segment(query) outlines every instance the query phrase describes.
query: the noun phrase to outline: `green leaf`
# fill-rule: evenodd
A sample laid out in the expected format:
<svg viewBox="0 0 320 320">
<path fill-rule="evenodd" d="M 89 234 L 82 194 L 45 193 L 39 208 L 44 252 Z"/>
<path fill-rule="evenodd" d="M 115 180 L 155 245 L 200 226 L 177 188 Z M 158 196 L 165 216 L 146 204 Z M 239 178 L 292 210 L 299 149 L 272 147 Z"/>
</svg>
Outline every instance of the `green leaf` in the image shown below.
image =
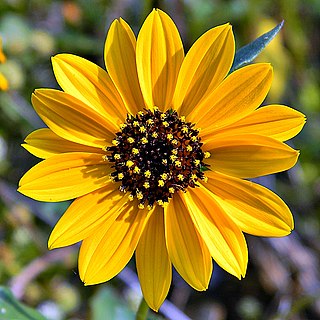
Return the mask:
<svg viewBox="0 0 320 320">
<path fill-rule="evenodd" d="M 14 320 L 46 320 L 44 316 L 43 316 L 38 312 L 26 306 L 17 300 L 13 295 L 9 289 L 2 286 L 0 286 L 0 320 L 9 320 L 7 319 Z"/>
<path fill-rule="evenodd" d="M 231 66 L 230 73 L 251 62 L 256 58 L 259 54 L 270 42 L 278 33 L 281 29 L 284 23 L 284 21 L 280 23 L 274 28 L 268 32 L 259 37 L 255 40 L 247 45 L 241 48 L 236 52 L 232 67 Z"/>
<path fill-rule="evenodd" d="M 130 320 L 134 320 L 135 316 L 134 312 L 129 309 L 121 300 L 117 295 L 114 290 L 108 287 L 103 287 L 96 294 L 91 301 L 91 308 L 92 320 L 110 320 L 117 319 Z"/>
</svg>

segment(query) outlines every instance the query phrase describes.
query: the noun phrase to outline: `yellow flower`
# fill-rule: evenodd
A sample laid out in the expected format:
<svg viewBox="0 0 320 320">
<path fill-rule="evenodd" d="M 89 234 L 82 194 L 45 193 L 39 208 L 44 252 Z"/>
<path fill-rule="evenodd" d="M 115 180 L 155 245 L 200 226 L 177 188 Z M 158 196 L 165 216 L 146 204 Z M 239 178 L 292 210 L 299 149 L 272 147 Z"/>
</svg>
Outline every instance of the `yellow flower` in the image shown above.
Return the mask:
<svg viewBox="0 0 320 320">
<path fill-rule="evenodd" d="M 4 90 L 2 91 L 8 90 L 8 82 L 5 76 L 0 72 L 0 90 Z M 2 47 L 2 39 L 0 36 L 0 63 L 5 63 L 6 59 L 6 57 L 3 52 Z"/>
<path fill-rule="evenodd" d="M 212 260 L 239 279 L 245 276 L 248 256 L 244 232 L 260 236 L 286 236 L 293 228 L 293 218 L 286 204 L 276 195 L 267 189 L 245 179 L 287 170 L 297 162 L 298 152 L 282 142 L 295 136 L 303 127 L 305 119 L 302 114 L 286 106 L 272 105 L 258 108 L 267 95 L 272 79 L 272 67 L 265 63 L 249 65 L 228 75 L 234 56 L 235 45 L 231 26 L 227 24 L 209 30 L 197 40 L 186 55 L 177 28 L 168 15 L 159 10 L 153 10 L 146 19 L 136 39 L 129 25 L 121 18 L 113 22 L 107 36 L 104 55 L 107 72 L 85 59 L 69 54 L 56 55 L 52 60 L 55 76 L 63 91 L 39 88 L 31 97 L 34 108 L 49 128 L 36 130 L 27 137 L 24 146 L 28 151 L 44 160 L 28 171 L 21 179 L 19 192 L 41 201 L 60 201 L 76 198 L 58 222 L 51 234 L 48 245 L 50 249 L 66 246 L 82 241 L 79 257 L 79 274 L 86 285 L 108 281 L 124 268 L 135 252 L 137 269 L 144 297 L 151 308 L 157 311 L 170 290 L 172 264 L 189 285 L 198 290 L 206 290 L 212 273 Z M 170 158 L 174 149 L 181 165 L 174 166 Z M 129 167 L 132 162 L 142 170 L 136 172 Z M 139 128 L 146 123 L 148 129 L 143 133 Z M 164 186 L 161 182 L 164 173 L 168 175 Z M 187 150 L 188 145 L 192 146 L 192 152 Z"/>
</svg>

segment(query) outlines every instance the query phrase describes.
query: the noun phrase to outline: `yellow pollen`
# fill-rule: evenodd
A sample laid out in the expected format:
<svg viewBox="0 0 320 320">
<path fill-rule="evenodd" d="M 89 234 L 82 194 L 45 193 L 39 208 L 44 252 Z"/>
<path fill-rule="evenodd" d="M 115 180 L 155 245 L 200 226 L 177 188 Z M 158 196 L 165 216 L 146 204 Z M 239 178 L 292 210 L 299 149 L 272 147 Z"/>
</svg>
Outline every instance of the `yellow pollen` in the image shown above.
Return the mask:
<svg viewBox="0 0 320 320">
<path fill-rule="evenodd" d="M 115 140 L 112 140 L 112 144 L 116 146 L 120 145 L 119 144 L 119 141 Z"/>
<path fill-rule="evenodd" d="M 108 156 L 104 155 L 105 156 L 102 156 L 103 161 L 108 161 Z"/>
<path fill-rule="evenodd" d="M 135 148 L 132 148 L 132 153 L 135 155 L 139 153 L 139 149 Z"/>
<path fill-rule="evenodd" d="M 135 142 L 134 138 L 130 137 L 126 140 L 131 144 Z"/>
<path fill-rule="evenodd" d="M 149 125 L 152 125 L 154 123 L 153 119 L 149 119 L 145 122 Z"/>
<path fill-rule="evenodd" d="M 138 121 L 134 121 L 133 124 L 134 128 L 135 127 L 139 126 L 139 122 Z"/>
<path fill-rule="evenodd" d="M 192 150 L 192 146 L 190 145 L 188 145 L 186 149 L 187 149 L 187 151 L 191 152 Z"/>
<path fill-rule="evenodd" d="M 133 171 L 135 172 L 133 173 L 138 173 L 136 174 L 140 173 L 140 168 L 137 166 L 135 166 Z"/>
<path fill-rule="evenodd" d="M 153 138 L 157 138 L 158 137 L 158 133 L 157 132 L 153 132 L 152 135 Z"/>
<path fill-rule="evenodd" d="M 164 182 L 164 181 L 160 179 L 159 181 L 158 179 L 158 185 L 159 187 L 163 187 L 165 183 Z"/>
<path fill-rule="evenodd" d="M 108 146 L 105 146 L 103 147 L 102 148 L 103 151 L 108 151 Z"/>
<path fill-rule="evenodd" d="M 159 200 L 157 201 L 158 205 L 163 206 L 163 204 L 164 204 L 162 200 Z"/>
<path fill-rule="evenodd" d="M 142 133 L 146 132 L 146 128 L 143 126 L 142 125 L 139 129 L 140 132 Z"/>
<path fill-rule="evenodd" d="M 168 174 L 167 173 L 163 173 L 162 175 L 161 173 L 161 177 L 163 180 L 167 180 L 168 176 Z"/>
<path fill-rule="evenodd" d="M 205 176 L 201 179 L 206 183 L 208 182 L 208 177 Z"/>
<path fill-rule="evenodd" d="M 121 157 L 121 155 L 119 154 L 115 154 L 114 157 L 114 159 L 119 160 Z"/>
<path fill-rule="evenodd" d="M 167 163 L 167 159 L 162 159 L 162 164 L 166 165 Z"/>
<path fill-rule="evenodd" d="M 144 182 L 143 186 L 147 189 L 151 187 L 150 186 L 149 182 Z"/>
<path fill-rule="evenodd" d="M 184 124 L 185 120 L 185 116 L 181 116 L 180 118 L 181 122 L 183 122 Z"/>
<path fill-rule="evenodd" d="M 183 134 L 184 133 L 188 133 L 188 127 L 186 126 L 185 125 L 182 129 Z"/>
<path fill-rule="evenodd" d="M 163 126 L 168 127 L 169 125 L 170 124 L 166 121 L 164 121 L 162 122 Z"/>
<path fill-rule="evenodd" d="M 143 144 L 144 144 L 148 143 L 148 139 L 144 137 L 139 141 Z"/>
<path fill-rule="evenodd" d="M 138 114 L 139 116 L 143 116 L 145 114 L 141 111 L 139 111 Z"/>
<path fill-rule="evenodd" d="M 175 155 L 171 155 L 170 158 L 170 159 L 173 163 L 177 158 L 177 156 Z"/>
<path fill-rule="evenodd" d="M 162 113 L 160 116 L 161 120 L 164 120 L 166 118 L 166 114 Z"/>
<path fill-rule="evenodd" d="M 118 179 L 121 180 L 123 179 L 124 175 L 123 173 L 118 173 Z"/>
<path fill-rule="evenodd" d="M 138 208 L 140 209 L 144 209 L 145 206 L 143 205 L 145 204 L 139 203 Z"/>
<path fill-rule="evenodd" d="M 122 130 L 128 126 L 125 124 L 121 124 L 120 126 L 121 130 Z"/>
<path fill-rule="evenodd" d="M 196 174 L 192 174 L 191 177 L 192 180 L 195 181 L 197 180 L 197 175 Z"/>
<path fill-rule="evenodd" d="M 168 135 L 167 133 L 167 138 L 170 142 L 173 138 L 173 135 L 170 133 Z"/>
<path fill-rule="evenodd" d="M 178 150 L 177 149 L 173 149 L 171 152 L 172 154 L 177 155 L 178 154 Z"/>
<path fill-rule="evenodd" d="M 131 167 L 134 165 L 134 162 L 130 160 L 127 160 L 126 165 L 126 166 L 130 168 Z"/>
<path fill-rule="evenodd" d="M 195 161 L 194 159 L 194 164 L 197 166 L 199 166 L 201 161 L 197 159 Z"/>
<path fill-rule="evenodd" d="M 196 136 L 192 136 L 191 139 L 191 141 L 195 142 L 196 140 L 197 142 L 197 137 Z"/>
<path fill-rule="evenodd" d="M 144 176 L 147 178 L 150 178 L 151 174 L 152 173 L 148 170 L 144 172 Z"/>
<path fill-rule="evenodd" d="M 178 176 L 177 176 L 180 181 L 183 181 L 184 180 L 184 176 L 182 174 L 178 174 Z"/>
<path fill-rule="evenodd" d="M 174 145 L 178 144 L 178 141 L 175 139 L 174 139 L 170 142 Z"/>
<path fill-rule="evenodd" d="M 172 195 L 175 191 L 176 190 L 172 187 L 169 188 L 169 193 L 172 193 Z"/>
<path fill-rule="evenodd" d="M 180 167 L 181 167 L 182 163 L 181 165 L 181 161 L 177 160 L 176 162 L 175 160 L 175 166 Z"/>
<path fill-rule="evenodd" d="M 143 195 L 142 192 L 138 191 L 136 193 L 137 199 L 142 200 L 143 199 Z"/>
<path fill-rule="evenodd" d="M 147 208 L 149 211 L 153 208 L 152 207 L 151 205 L 148 205 Z"/>
<path fill-rule="evenodd" d="M 211 156 L 210 152 L 206 151 L 205 153 L 204 151 L 204 158 L 209 158 Z"/>
<path fill-rule="evenodd" d="M 133 201 L 134 199 L 134 197 L 131 193 L 128 197 L 129 201 Z"/>
</svg>

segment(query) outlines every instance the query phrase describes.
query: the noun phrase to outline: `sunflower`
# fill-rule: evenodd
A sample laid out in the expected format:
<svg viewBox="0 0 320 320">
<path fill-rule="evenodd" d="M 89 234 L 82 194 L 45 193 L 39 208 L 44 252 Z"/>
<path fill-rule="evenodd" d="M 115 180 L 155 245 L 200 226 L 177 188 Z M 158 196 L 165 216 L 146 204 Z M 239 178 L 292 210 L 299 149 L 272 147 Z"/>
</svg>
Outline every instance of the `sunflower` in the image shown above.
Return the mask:
<svg viewBox="0 0 320 320">
<path fill-rule="evenodd" d="M 8 89 L 8 82 L 5 76 L 0 72 L 0 90 L 2 90 L 4 91 Z M 3 52 L 2 47 L 2 39 L 0 35 L 0 63 L 5 63 L 6 59 L 6 57 Z"/>
<path fill-rule="evenodd" d="M 39 201 L 60 201 L 75 199 L 53 229 L 48 244 L 50 249 L 66 246 L 82 241 L 78 261 L 80 278 L 87 285 L 102 283 L 116 276 L 126 265 L 135 253 L 137 271 L 145 299 L 152 310 L 158 310 L 167 295 L 171 283 L 172 265 L 189 285 L 197 290 L 207 290 L 213 268 L 212 259 L 226 271 L 240 279 L 245 276 L 248 258 L 248 253 L 244 233 L 276 237 L 288 235 L 293 228 L 292 214 L 284 202 L 273 192 L 246 179 L 288 170 L 297 162 L 298 152 L 282 142 L 294 137 L 303 127 L 305 119 L 302 114 L 286 106 L 270 105 L 258 108 L 266 97 L 272 83 L 272 66 L 264 63 L 248 65 L 228 75 L 235 54 L 235 45 L 231 26 L 227 24 L 210 29 L 197 40 L 185 56 L 181 38 L 174 23 L 167 14 L 159 10 L 153 10 L 145 20 L 137 39 L 128 24 L 121 18 L 112 22 L 106 38 L 104 56 L 107 72 L 92 62 L 71 54 L 59 54 L 52 58 L 54 74 L 63 91 L 51 89 L 37 89 L 32 96 L 32 103 L 36 111 L 48 127 L 34 131 L 27 137 L 23 146 L 31 153 L 43 160 L 28 171 L 21 179 L 18 191 Z"/>
</svg>

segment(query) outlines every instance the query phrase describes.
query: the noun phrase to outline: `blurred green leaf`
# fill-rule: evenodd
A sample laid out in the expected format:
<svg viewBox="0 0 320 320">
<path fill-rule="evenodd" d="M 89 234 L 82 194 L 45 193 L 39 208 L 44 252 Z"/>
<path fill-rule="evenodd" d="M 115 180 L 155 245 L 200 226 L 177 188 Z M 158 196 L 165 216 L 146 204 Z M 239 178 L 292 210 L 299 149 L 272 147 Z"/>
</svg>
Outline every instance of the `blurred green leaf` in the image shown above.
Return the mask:
<svg viewBox="0 0 320 320">
<path fill-rule="evenodd" d="M 41 314 L 34 310 L 28 307 L 16 300 L 9 289 L 2 286 L 0 286 L 0 319 L 3 320 L 45 320 L 45 319 Z"/>
<path fill-rule="evenodd" d="M 259 37 L 255 40 L 247 45 L 241 48 L 236 52 L 233 64 L 231 68 L 230 72 L 232 72 L 241 67 L 253 61 L 259 54 L 267 45 L 278 33 L 282 27 L 284 23 L 284 21 L 283 21 L 274 28 L 268 32 Z"/>
<path fill-rule="evenodd" d="M 134 320 L 135 316 L 134 312 L 129 309 L 120 299 L 111 288 L 104 287 L 98 291 L 91 301 L 92 320 L 111 320 L 115 319 L 130 320 Z"/>
</svg>

